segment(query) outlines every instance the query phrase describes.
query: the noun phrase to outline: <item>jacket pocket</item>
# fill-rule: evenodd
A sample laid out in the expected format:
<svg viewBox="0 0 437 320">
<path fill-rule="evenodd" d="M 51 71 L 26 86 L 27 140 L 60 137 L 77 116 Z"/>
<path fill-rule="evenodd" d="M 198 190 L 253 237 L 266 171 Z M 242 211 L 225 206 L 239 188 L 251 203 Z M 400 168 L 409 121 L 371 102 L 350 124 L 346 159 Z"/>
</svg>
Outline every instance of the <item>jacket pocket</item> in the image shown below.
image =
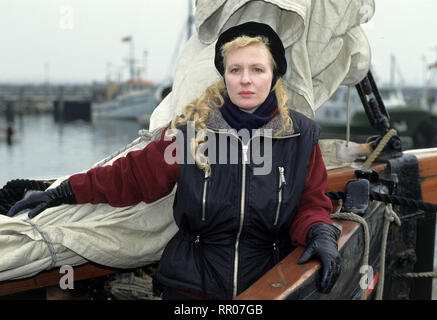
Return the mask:
<svg viewBox="0 0 437 320">
<path fill-rule="evenodd" d="M 278 222 L 279 218 L 280 211 L 282 203 L 283 193 L 283 189 L 286 183 L 285 178 L 285 171 L 284 167 L 280 166 L 278 168 L 278 188 L 277 192 L 278 196 L 278 201 L 276 209 L 275 218 L 273 225 L 276 226 Z"/>
<path fill-rule="evenodd" d="M 204 221 L 206 220 L 206 209 L 207 197 L 207 193 L 208 183 L 210 175 L 210 171 L 207 169 L 204 170 L 205 172 L 203 185 L 202 202 L 202 207 L 201 220 Z"/>
</svg>

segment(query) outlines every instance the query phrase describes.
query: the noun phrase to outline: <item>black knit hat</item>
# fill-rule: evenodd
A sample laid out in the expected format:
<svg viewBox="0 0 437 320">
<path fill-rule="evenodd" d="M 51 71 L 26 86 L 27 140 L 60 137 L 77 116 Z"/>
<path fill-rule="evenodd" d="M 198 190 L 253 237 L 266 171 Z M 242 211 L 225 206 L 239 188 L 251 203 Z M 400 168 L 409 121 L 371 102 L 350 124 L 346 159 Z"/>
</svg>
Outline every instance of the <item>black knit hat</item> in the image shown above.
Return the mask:
<svg viewBox="0 0 437 320">
<path fill-rule="evenodd" d="M 269 25 L 256 22 L 248 22 L 230 28 L 220 34 L 216 43 L 215 50 L 215 57 L 214 62 L 217 69 L 222 76 L 224 75 L 224 71 L 223 58 L 221 49 L 224 44 L 233 40 L 236 38 L 244 35 L 252 37 L 259 36 L 264 36 L 270 41 L 268 46 L 271 53 L 276 64 L 276 68 L 274 71 L 275 75 L 282 76 L 286 73 L 287 65 L 283 43 L 277 34 Z"/>
</svg>

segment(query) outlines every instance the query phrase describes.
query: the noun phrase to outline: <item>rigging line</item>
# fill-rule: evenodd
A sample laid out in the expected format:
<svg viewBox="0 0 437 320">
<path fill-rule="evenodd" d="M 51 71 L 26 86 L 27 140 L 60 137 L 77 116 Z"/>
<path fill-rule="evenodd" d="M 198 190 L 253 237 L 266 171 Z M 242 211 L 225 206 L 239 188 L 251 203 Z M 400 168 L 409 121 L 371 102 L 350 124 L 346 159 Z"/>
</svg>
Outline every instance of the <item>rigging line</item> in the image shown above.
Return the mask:
<svg viewBox="0 0 437 320">
<path fill-rule="evenodd" d="M 350 146 L 349 145 L 350 139 L 350 101 L 351 91 L 351 87 L 349 84 L 347 92 L 346 109 L 346 147 Z"/>
<path fill-rule="evenodd" d="M 396 213 L 392 208 L 391 204 L 389 204 L 385 207 L 384 214 L 384 223 L 381 243 L 380 256 L 381 254 L 379 272 L 380 276 L 376 293 L 376 300 L 382 300 L 385 277 L 385 263 L 388 233 L 390 225 L 394 222 L 399 226 L 401 225 L 400 219 Z M 361 224 L 363 228 L 364 238 L 364 243 L 362 263 L 362 267 L 369 267 L 370 239 L 370 234 L 369 227 L 366 220 L 362 217 L 351 212 L 341 212 L 342 200 L 339 198 L 339 209 L 329 217 L 333 219 L 347 220 L 357 222 Z M 361 300 L 367 300 L 367 291 L 368 287 L 364 285 L 360 282 L 361 290 Z M 370 281 L 368 272 L 370 268 L 366 268 L 366 275 L 368 281 Z M 427 277 L 434 275 L 433 273 L 427 273 Z M 410 277 L 414 277 L 414 275 L 410 275 Z"/>
<path fill-rule="evenodd" d="M 179 54 L 181 47 L 181 42 L 182 44 L 185 37 L 183 36 L 186 31 L 186 24 L 184 21 L 184 27 L 180 30 L 177 44 L 174 49 L 170 63 L 167 70 L 166 77 L 171 79 L 173 74 L 172 69 L 177 58 Z"/>
<path fill-rule="evenodd" d="M 363 251 L 362 266 L 368 266 L 369 262 L 370 242 L 370 233 L 368 225 L 365 219 L 356 214 L 349 212 L 340 212 L 342 205 L 342 200 L 340 200 L 339 209 L 334 213 L 330 215 L 330 219 L 335 219 L 353 221 L 361 224 L 363 228 L 364 246 Z M 363 287 L 361 289 L 361 300 L 366 300 L 366 294 L 367 288 Z M 370 272 L 368 268 L 366 272 Z"/>
<path fill-rule="evenodd" d="M 377 290 L 376 295 L 376 300 L 382 300 L 383 296 L 384 283 L 385 279 L 385 265 L 387 245 L 388 235 L 390 226 L 392 222 L 395 222 L 397 226 L 401 227 L 401 221 L 399 217 L 393 209 L 392 204 L 388 204 L 385 208 L 384 215 L 384 220 L 382 236 L 380 254 L 380 265 L 379 278 Z"/>
<path fill-rule="evenodd" d="M 55 267 L 57 262 L 57 258 L 56 251 L 54 248 L 53 243 L 51 242 L 47 233 L 42 230 L 39 225 L 35 223 L 28 218 L 27 217 L 24 221 L 30 224 L 41 236 L 43 240 L 46 244 L 49 250 L 49 252 L 51 256 L 51 261 L 50 266 L 46 269 L 49 270 Z"/>
<path fill-rule="evenodd" d="M 397 131 L 394 129 L 390 129 L 384 136 L 381 140 L 378 145 L 368 157 L 364 164 L 363 163 L 363 168 L 370 168 L 370 167 L 383 150 L 387 144 L 393 136 L 397 135 Z"/>
<path fill-rule="evenodd" d="M 400 196 L 386 194 L 373 191 L 370 191 L 369 195 L 369 199 L 386 203 L 390 203 L 410 208 L 411 209 L 419 209 L 428 212 L 437 213 L 437 204 L 426 202 L 419 200 L 404 197 Z M 346 198 L 346 194 L 343 192 L 327 192 L 326 195 L 332 200 L 343 200 Z"/>
</svg>

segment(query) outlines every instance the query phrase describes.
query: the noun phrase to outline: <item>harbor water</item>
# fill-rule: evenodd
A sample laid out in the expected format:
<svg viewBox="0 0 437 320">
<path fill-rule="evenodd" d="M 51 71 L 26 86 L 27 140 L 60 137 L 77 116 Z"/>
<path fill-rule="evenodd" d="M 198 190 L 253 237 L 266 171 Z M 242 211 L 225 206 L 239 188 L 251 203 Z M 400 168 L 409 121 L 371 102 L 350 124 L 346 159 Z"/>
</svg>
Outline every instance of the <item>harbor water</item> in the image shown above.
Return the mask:
<svg viewBox="0 0 437 320">
<path fill-rule="evenodd" d="M 14 124 L 15 134 L 12 144 L 8 145 L 4 139 L 0 139 L 0 187 L 4 186 L 7 182 L 13 179 L 35 179 L 56 178 L 76 173 L 91 168 L 94 164 L 119 150 L 137 138 L 140 125 L 135 121 L 108 119 L 94 119 L 90 122 L 80 120 L 66 123 L 55 122 L 53 116 L 49 114 L 42 115 L 30 115 L 16 118 Z"/>
</svg>

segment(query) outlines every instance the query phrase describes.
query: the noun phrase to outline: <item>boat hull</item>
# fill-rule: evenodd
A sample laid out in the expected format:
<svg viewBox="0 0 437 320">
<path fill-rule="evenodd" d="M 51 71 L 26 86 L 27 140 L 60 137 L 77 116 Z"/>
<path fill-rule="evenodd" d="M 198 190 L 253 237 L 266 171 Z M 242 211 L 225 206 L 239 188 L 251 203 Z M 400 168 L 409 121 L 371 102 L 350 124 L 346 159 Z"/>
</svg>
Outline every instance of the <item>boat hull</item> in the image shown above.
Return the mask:
<svg viewBox="0 0 437 320">
<path fill-rule="evenodd" d="M 98 117 L 131 120 L 136 120 L 144 118 L 149 119 L 157 104 L 154 91 L 150 89 L 138 93 L 120 96 L 115 100 L 92 105 L 93 115 Z"/>
</svg>

